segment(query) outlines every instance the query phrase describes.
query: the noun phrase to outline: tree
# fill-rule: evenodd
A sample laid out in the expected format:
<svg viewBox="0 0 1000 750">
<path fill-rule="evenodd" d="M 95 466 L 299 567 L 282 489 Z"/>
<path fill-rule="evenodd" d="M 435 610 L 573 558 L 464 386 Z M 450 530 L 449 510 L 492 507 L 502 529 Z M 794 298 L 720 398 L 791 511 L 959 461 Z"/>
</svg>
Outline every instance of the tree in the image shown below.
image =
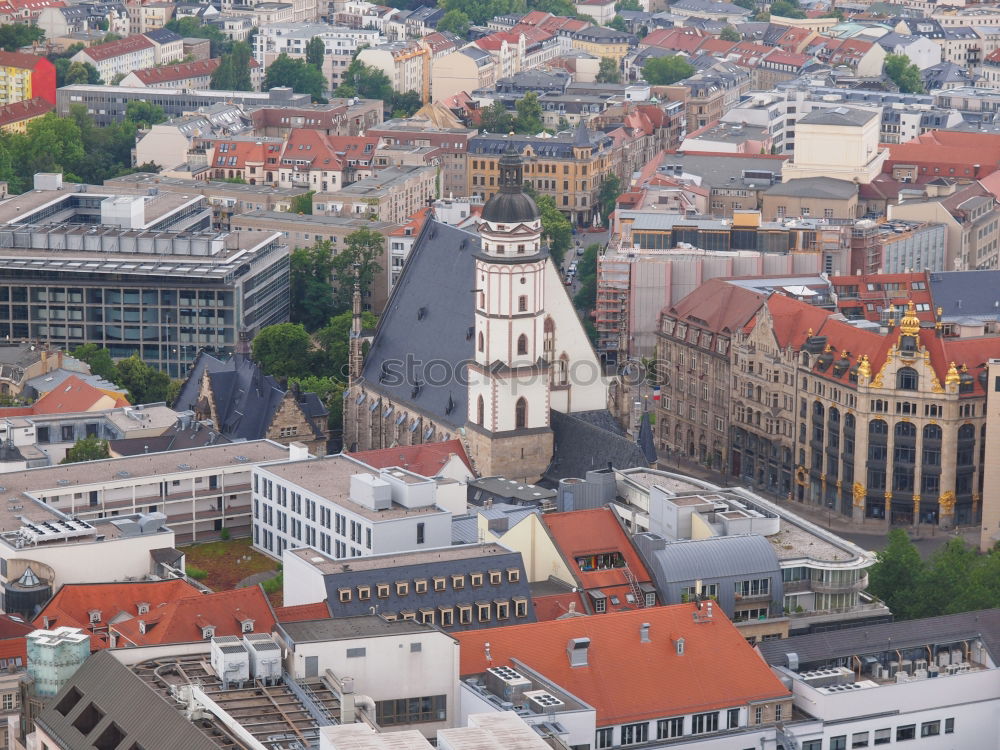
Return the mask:
<svg viewBox="0 0 1000 750">
<path fill-rule="evenodd" d="M 90 368 L 91 373 L 111 382 L 115 381 L 117 377 L 117 372 L 113 361 L 108 350 L 101 347 L 94 343 L 87 343 L 71 351 L 71 356 L 87 364 Z"/>
<path fill-rule="evenodd" d="M 66 58 L 59 58 L 55 63 L 57 78 L 57 85 L 67 85 L 80 84 L 99 85 L 102 79 L 96 68 L 90 63 L 73 62 Z"/>
<path fill-rule="evenodd" d="M 625 11 L 629 11 L 640 12 L 644 10 L 638 0 L 620 0 L 615 5 L 616 12 Z"/>
<path fill-rule="evenodd" d="M 24 163 L 29 170 L 28 175 L 40 172 L 61 172 L 75 178 L 73 168 L 85 157 L 80 130 L 75 121 L 70 118 L 62 118 L 51 112 L 43 117 L 29 122 L 27 126 L 27 147 L 23 153 Z"/>
<path fill-rule="evenodd" d="M 190 37 L 206 39 L 210 40 L 210 56 L 215 59 L 230 51 L 234 44 L 215 26 L 202 23 L 199 19 L 192 17 L 174 18 L 166 24 L 166 28 L 184 37 Z"/>
<path fill-rule="evenodd" d="M 342 380 L 329 376 L 317 376 L 311 375 L 306 377 L 290 379 L 290 383 L 295 382 L 303 392 L 315 393 L 328 410 L 328 428 L 338 430 L 342 427 L 343 413 L 343 398 L 346 387 L 346 383 Z"/>
<path fill-rule="evenodd" d="M 232 50 L 227 54 L 222 55 L 219 65 L 213 73 L 211 79 L 211 88 L 216 90 L 233 91 L 252 91 L 253 87 L 250 68 L 251 62 L 251 51 L 249 45 L 243 41 L 232 44 Z"/>
<path fill-rule="evenodd" d="M 356 264 L 359 270 L 362 293 L 369 291 L 374 281 L 374 276 L 383 270 L 378 260 L 385 254 L 385 238 L 378 232 L 367 229 L 359 229 L 346 237 L 346 246 L 333 258 L 332 263 L 337 286 L 335 294 L 336 309 L 341 310 L 351 309 Z"/>
<path fill-rule="evenodd" d="M 438 6 L 443 8 L 446 12 L 455 9 L 463 11 L 474 25 L 484 25 L 495 16 L 522 15 L 528 11 L 526 0 L 438 0 Z M 549 12 L 546 8 L 533 4 L 537 9 Z"/>
<path fill-rule="evenodd" d="M 492 104 L 480 110 L 480 124 L 483 130 L 490 133 L 497 133 L 506 134 L 512 131 L 514 126 L 514 118 L 506 109 L 501 101 L 494 101 Z"/>
<path fill-rule="evenodd" d="M 515 120 L 516 130 L 521 133 L 534 134 L 540 133 L 544 128 L 542 117 L 542 110 L 537 92 L 529 91 L 517 101 L 515 106 L 517 114 Z"/>
<path fill-rule="evenodd" d="M 350 332 L 353 320 L 353 310 L 346 310 L 328 320 L 328 324 L 314 334 L 314 338 L 323 350 L 322 373 L 329 374 L 334 378 L 346 380 L 348 376 Z M 362 312 L 362 328 L 371 329 L 377 325 L 377 319 L 371 312 Z"/>
<path fill-rule="evenodd" d="M 914 600 L 918 593 L 918 585 L 925 572 L 925 565 L 915 547 L 904 530 L 896 528 L 888 533 L 886 547 L 878 553 L 876 564 L 869 570 L 869 590 L 883 601 L 898 618 L 907 619 L 913 615 L 919 603 Z"/>
<path fill-rule="evenodd" d="M 539 210 L 542 227 L 542 239 L 547 243 L 550 254 L 557 265 L 561 265 L 567 252 L 572 244 L 572 227 L 569 221 L 562 212 L 558 210 L 555 200 L 552 196 L 537 193 L 532 186 L 525 185 L 525 192 L 533 198 Z"/>
<path fill-rule="evenodd" d="M 307 193 L 293 197 L 290 202 L 290 212 L 298 214 L 311 215 L 313 211 L 312 205 L 312 201 L 315 191 L 308 191 Z"/>
<path fill-rule="evenodd" d="M 610 226 L 610 218 L 616 207 L 618 198 L 621 194 L 621 183 L 618 177 L 614 175 L 608 175 L 602 182 L 598 197 L 598 203 L 600 207 L 602 221 L 604 226 Z"/>
<path fill-rule="evenodd" d="M 686 78 L 694 74 L 695 68 L 682 57 L 678 55 L 672 55 L 663 57 L 648 59 L 642 69 L 644 78 L 650 85 L 670 85 Z"/>
<path fill-rule="evenodd" d="M 471 24 L 469 17 L 463 10 L 453 9 L 446 12 L 437 25 L 436 30 L 440 32 L 450 32 L 464 39 L 467 35 Z"/>
<path fill-rule="evenodd" d="M 87 436 L 76 441 L 72 447 L 68 449 L 60 464 L 66 464 L 110 458 L 109 444 L 107 440 L 100 439 L 95 436 Z"/>
<path fill-rule="evenodd" d="M 796 0 L 778 0 L 771 4 L 770 12 L 771 16 L 776 16 L 788 18 L 806 18 L 805 12 L 800 9 Z"/>
<path fill-rule="evenodd" d="M 21 48 L 43 40 L 45 36 L 44 31 L 35 25 L 19 24 L 0 25 L 0 48 L 8 52 L 16 52 Z"/>
<path fill-rule="evenodd" d="M 924 88 L 920 70 L 916 65 L 912 63 L 906 54 L 890 54 L 885 56 L 884 67 L 884 72 L 899 88 L 902 93 L 924 93 Z"/>
<path fill-rule="evenodd" d="M 586 248 L 584 254 L 578 264 L 577 275 L 581 285 L 574 298 L 574 303 L 577 308 L 586 312 L 592 311 L 596 304 L 596 281 L 597 259 L 600 252 L 600 246 L 594 242 Z"/>
<path fill-rule="evenodd" d="M 410 117 L 423 106 L 423 102 L 419 93 L 415 91 L 409 91 L 404 93 L 394 93 L 389 101 L 389 110 L 393 118 L 406 118 Z"/>
<path fill-rule="evenodd" d="M 619 67 L 614 58 L 602 57 L 600 62 L 599 69 L 596 80 L 600 83 L 621 83 L 621 72 Z"/>
<path fill-rule="evenodd" d="M 144 101 L 138 100 L 128 102 L 126 107 L 125 118 L 140 127 L 147 128 L 153 125 L 164 122 L 168 119 L 164 111 L 161 106 Z"/>
<path fill-rule="evenodd" d="M 142 404 L 147 403 L 166 402 L 171 381 L 166 373 L 159 371 L 145 363 L 136 353 L 127 358 L 121 360 L 115 365 L 117 373 L 116 382 L 129 391 L 131 403 Z"/>
<path fill-rule="evenodd" d="M 335 310 L 335 304 L 332 284 L 334 252 L 330 240 L 317 240 L 311 248 L 297 248 L 292 252 L 290 260 L 290 289 L 291 305 L 290 318 L 293 323 L 302 323 L 308 331 L 315 331 L 327 323 Z"/>
<path fill-rule="evenodd" d="M 742 36 L 738 30 L 733 26 L 727 25 L 720 34 L 720 39 L 725 41 L 736 42 L 742 41 Z"/>
<path fill-rule="evenodd" d="M 319 37 L 313 37 L 308 43 L 305 50 L 306 62 L 318 69 L 322 71 L 326 51 L 324 41 Z"/>
<path fill-rule="evenodd" d="M 265 374 L 281 377 L 303 377 L 311 374 L 311 340 L 309 334 L 301 324 L 289 323 L 282 323 L 263 328 L 252 341 L 252 355 L 255 361 L 259 363 Z"/>
<path fill-rule="evenodd" d="M 615 15 L 610 22 L 606 25 L 611 28 L 625 33 L 628 29 L 625 19 L 619 15 Z"/>
<path fill-rule="evenodd" d="M 733 0 L 734 4 L 747 10 L 754 11 L 756 8 L 756 4 L 754 0 Z"/>
<path fill-rule="evenodd" d="M 327 86 L 326 80 L 322 72 L 302 59 L 292 58 L 285 53 L 281 53 L 268 67 L 263 88 L 267 90 L 275 87 L 284 86 L 290 87 L 297 93 L 308 93 L 314 101 L 325 101 L 324 96 Z"/>
<path fill-rule="evenodd" d="M 391 82 L 387 75 L 380 69 L 370 66 L 355 58 L 348 67 L 343 76 L 343 84 L 334 91 L 334 96 L 341 97 L 356 96 L 369 99 L 381 99 L 388 102 L 394 94 Z"/>
</svg>

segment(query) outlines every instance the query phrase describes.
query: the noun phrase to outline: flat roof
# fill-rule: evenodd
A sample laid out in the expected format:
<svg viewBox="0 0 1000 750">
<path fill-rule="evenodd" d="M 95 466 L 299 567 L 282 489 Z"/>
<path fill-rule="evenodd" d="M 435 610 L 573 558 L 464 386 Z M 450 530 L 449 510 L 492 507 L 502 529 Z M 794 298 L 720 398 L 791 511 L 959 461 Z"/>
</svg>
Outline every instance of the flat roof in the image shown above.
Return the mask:
<svg viewBox="0 0 1000 750">
<path fill-rule="evenodd" d="M 281 623 L 277 626 L 282 630 L 296 643 L 343 640 L 358 638 L 437 632 L 435 628 L 409 620 L 388 621 L 377 615 L 364 615 L 352 617 L 332 618 L 286 623 Z"/>
<path fill-rule="evenodd" d="M 203 195 L 212 193 L 213 191 L 239 193 L 245 193 L 251 195 L 274 195 L 292 197 L 302 195 L 309 191 L 305 188 L 284 188 L 261 185 L 242 184 L 211 180 L 205 182 L 159 175 L 155 173 L 138 172 L 105 180 L 105 187 L 116 188 L 133 184 L 144 190 L 154 186 L 170 191 L 177 189 Z"/>
<path fill-rule="evenodd" d="M 451 561 L 492 556 L 513 554 L 512 551 L 497 543 L 460 545 L 408 552 L 393 553 L 338 560 L 311 548 L 298 548 L 289 552 L 311 565 L 323 574 L 377 570 L 412 565 L 419 565 L 443 561 Z"/>
<path fill-rule="evenodd" d="M 290 223 L 307 225 L 312 224 L 319 224 L 327 226 L 341 226 L 347 228 L 365 228 L 377 231 L 396 227 L 399 225 L 393 223 L 380 221 L 372 221 L 362 217 L 324 215 L 320 214 L 300 215 L 294 213 L 279 211 L 254 210 L 233 216 L 230 223 L 235 222 L 241 219 L 252 219 L 264 223 L 272 222 L 279 223 Z"/>
<path fill-rule="evenodd" d="M 444 512 L 435 505 L 407 508 L 394 503 L 387 510 L 377 511 L 357 503 L 350 498 L 350 477 L 364 472 L 379 475 L 380 471 L 340 455 L 331 455 L 326 457 L 284 462 L 266 467 L 267 471 L 280 479 L 294 483 L 304 490 L 336 503 L 345 504 L 355 513 L 374 521 L 385 520 L 413 515 L 437 513 Z M 393 471 L 404 475 L 404 481 L 432 481 L 399 469 Z"/>
</svg>

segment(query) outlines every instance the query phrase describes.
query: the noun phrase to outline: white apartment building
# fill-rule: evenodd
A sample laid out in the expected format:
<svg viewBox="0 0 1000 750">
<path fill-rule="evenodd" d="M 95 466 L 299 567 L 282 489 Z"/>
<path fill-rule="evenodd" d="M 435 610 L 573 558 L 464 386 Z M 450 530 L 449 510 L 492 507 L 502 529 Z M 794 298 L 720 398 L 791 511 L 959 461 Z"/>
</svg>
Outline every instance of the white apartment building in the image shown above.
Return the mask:
<svg viewBox="0 0 1000 750">
<path fill-rule="evenodd" d="M 282 52 L 293 58 L 304 59 L 307 46 L 314 37 L 322 39 L 326 47 L 323 68 L 323 72 L 333 89 L 341 83 L 343 75 L 358 49 L 363 46 L 373 47 L 385 41 L 376 29 L 358 29 L 311 22 L 288 23 L 262 26 L 254 40 L 254 58 L 260 63 L 264 76 L 268 67 Z"/>
<path fill-rule="evenodd" d="M 392 42 L 364 49 L 358 55 L 358 59 L 365 64 L 381 70 L 389 79 L 394 90 L 401 93 L 413 91 L 419 94 L 424 102 L 428 101 L 430 89 L 431 52 L 429 46 L 420 40 Z"/>
<path fill-rule="evenodd" d="M 256 467 L 253 472 L 253 545 L 262 552 L 280 560 L 285 549 L 311 545 L 338 559 L 449 546 L 451 542 L 451 512 L 438 506 L 453 507 L 460 495 L 464 503 L 465 485 L 453 481 L 429 479 L 400 468 L 375 469 L 347 455 L 340 454 L 323 458 L 298 460 Z"/>
<path fill-rule="evenodd" d="M 785 728 L 799 750 L 862 748 L 884 745 L 909 747 L 904 742 L 916 739 L 912 747 L 928 750 L 951 748 L 997 748 L 1000 731 L 1000 675 L 997 668 L 1000 610 L 995 609 L 798 636 L 758 645 L 758 650 L 780 678 L 791 683 L 794 707 L 807 718 L 797 724 L 793 719 Z"/>
<path fill-rule="evenodd" d="M 326 13 L 326 3 L 321 4 L 316 0 L 286 0 L 292 7 L 292 22 L 318 22 L 321 12 Z M 225 13 L 236 14 L 248 8 L 255 8 L 260 5 L 265 4 L 270 0 L 221 0 L 221 10 Z"/>
<path fill-rule="evenodd" d="M 71 58 L 71 62 L 89 63 L 95 67 L 105 83 L 109 84 L 119 75 L 124 76 L 133 71 L 151 67 L 156 63 L 156 46 L 142 34 L 134 34 L 122 39 L 80 50 Z"/>
</svg>

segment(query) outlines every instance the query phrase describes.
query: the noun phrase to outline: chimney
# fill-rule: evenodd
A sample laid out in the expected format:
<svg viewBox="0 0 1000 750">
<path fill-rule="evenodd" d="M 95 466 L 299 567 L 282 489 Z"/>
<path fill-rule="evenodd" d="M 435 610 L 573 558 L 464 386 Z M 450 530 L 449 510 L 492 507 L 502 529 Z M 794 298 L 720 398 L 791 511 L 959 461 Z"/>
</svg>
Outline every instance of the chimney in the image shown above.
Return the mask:
<svg viewBox="0 0 1000 750">
<path fill-rule="evenodd" d="M 649 633 L 650 629 L 650 623 L 646 622 L 641 624 L 640 631 L 640 642 L 645 643 L 651 642 L 650 641 Z"/>
<path fill-rule="evenodd" d="M 568 640 L 567 650 L 569 661 L 571 667 L 583 667 L 588 666 L 588 656 L 590 643 L 590 639 L 586 637 L 576 638 Z"/>
</svg>

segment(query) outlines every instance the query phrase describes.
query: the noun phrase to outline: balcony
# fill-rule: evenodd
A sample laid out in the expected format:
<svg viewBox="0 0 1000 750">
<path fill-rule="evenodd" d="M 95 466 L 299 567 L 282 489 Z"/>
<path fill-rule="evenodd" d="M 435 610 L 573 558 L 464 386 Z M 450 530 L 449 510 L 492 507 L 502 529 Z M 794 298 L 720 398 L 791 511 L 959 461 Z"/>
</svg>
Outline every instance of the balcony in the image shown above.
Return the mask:
<svg viewBox="0 0 1000 750">
<path fill-rule="evenodd" d="M 771 601 L 771 595 L 770 591 L 765 593 L 747 594 L 746 595 L 738 594 L 735 595 L 735 603 L 738 605 L 744 605 L 761 602 L 767 602 Z"/>
<path fill-rule="evenodd" d="M 831 583 L 814 580 L 809 581 L 809 589 L 817 593 L 827 593 L 831 594 L 857 592 L 864 591 L 868 586 L 869 581 L 866 571 L 855 582 L 846 584 L 840 583 Z"/>
</svg>

